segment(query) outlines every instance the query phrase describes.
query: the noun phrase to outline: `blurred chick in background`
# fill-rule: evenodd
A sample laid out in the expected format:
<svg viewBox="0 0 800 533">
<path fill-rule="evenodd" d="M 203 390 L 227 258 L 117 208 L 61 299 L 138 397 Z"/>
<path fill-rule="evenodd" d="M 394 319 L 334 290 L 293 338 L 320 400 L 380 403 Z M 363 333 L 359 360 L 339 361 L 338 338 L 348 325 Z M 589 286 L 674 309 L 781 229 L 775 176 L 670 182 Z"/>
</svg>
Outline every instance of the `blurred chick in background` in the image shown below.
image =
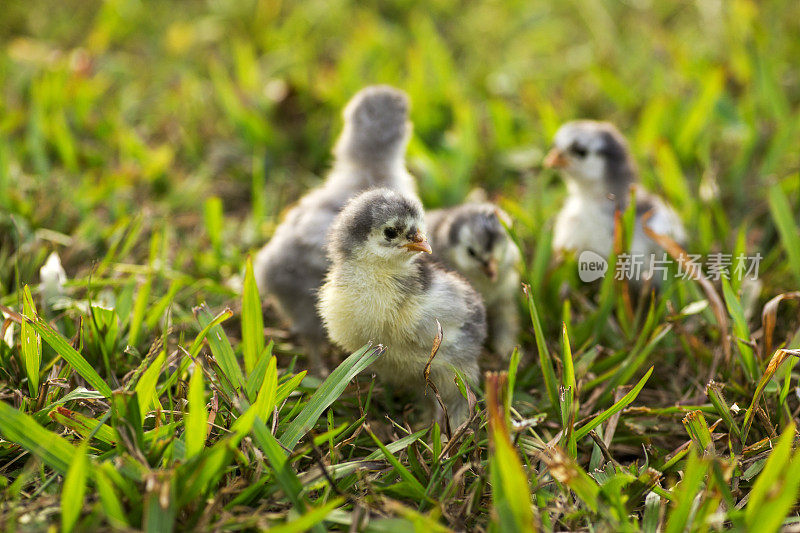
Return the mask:
<svg viewBox="0 0 800 533">
<path fill-rule="evenodd" d="M 509 216 L 493 204 L 486 202 L 470 202 L 451 208 L 432 211 L 425 216 L 435 258 L 464 276 L 481 295 L 485 304 L 489 329 L 489 345 L 491 350 L 505 359 L 509 358 L 518 338 L 519 326 L 517 298 L 520 288 L 520 278 L 517 269 L 520 253 L 503 225 L 510 226 Z"/>
<path fill-rule="evenodd" d="M 630 187 L 638 183 L 637 170 L 626 141 L 622 134 L 610 123 L 579 119 L 562 125 L 555 135 L 553 147 L 546 157 L 544 163 L 546 167 L 562 170 L 568 191 L 568 197 L 555 222 L 553 248 L 557 253 L 592 251 L 607 258 L 613 247 L 615 209 L 625 210 L 630 199 Z M 667 235 L 679 242 L 685 241 L 686 233 L 676 212 L 661 199 L 637 186 L 635 191 L 636 211 L 635 230 L 630 251 L 631 255 L 641 254 L 644 261 L 643 273 L 648 272 L 652 253 L 659 257 L 663 250 L 643 232 L 642 226 L 646 214 L 651 213 L 646 221 L 647 226 L 656 233 Z"/>
<path fill-rule="evenodd" d="M 451 367 L 456 367 L 470 380 L 477 382 L 479 376 L 478 359 L 486 334 L 485 310 L 479 294 L 461 277 L 424 258 L 419 252 L 432 252 L 424 234 L 425 222 L 421 204 L 413 197 L 385 189 L 364 192 L 349 202 L 331 227 L 328 248 L 332 265 L 320 294 L 319 309 L 331 340 L 346 351 L 354 351 L 371 341 L 387 346 L 386 351 L 371 367 L 389 389 L 398 388 L 420 394 L 427 388 L 423 374 L 437 331 L 436 320 L 443 328 L 443 341 L 432 364 L 430 377 L 435 384 L 445 404 L 452 427 L 456 427 L 468 417 L 467 403 L 454 382 L 454 372 Z M 433 394 L 427 393 L 433 411 L 441 421 L 440 410 Z"/>
<path fill-rule="evenodd" d="M 279 311 L 291 324 L 292 332 L 299 336 L 305 345 L 311 363 L 321 372 L 326 371 L 321 356 L 326 346 L 326 334 L 316 310 L 317 294 L 329 265 L 325 249 L 326 234 L 333 220 L 350 198 L 362 191 L 377 187 L 391 188 L 407 195 L 416 195 L 414 179 L 406 170 L 404 156 L 412 128 L 408 119 L 409 103 L 406 93 L 388 86 L 370 86 L 357 93 L 346 106 L 343 114 L 344 126 L 333 151 L 334 162 L 324 184 L 308 193 L 288 212 L 271 239 L 258 253 L 254 262 L 254 272 L 261 295 L 273 295 Z"/>
</svg>

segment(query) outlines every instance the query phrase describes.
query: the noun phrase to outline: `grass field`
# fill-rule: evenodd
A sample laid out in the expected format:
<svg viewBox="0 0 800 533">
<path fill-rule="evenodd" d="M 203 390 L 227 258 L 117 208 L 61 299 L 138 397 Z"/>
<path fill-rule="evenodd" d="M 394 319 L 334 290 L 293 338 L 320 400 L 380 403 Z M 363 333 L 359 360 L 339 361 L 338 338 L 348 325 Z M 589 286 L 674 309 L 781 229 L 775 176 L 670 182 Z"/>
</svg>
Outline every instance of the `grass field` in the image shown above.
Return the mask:
<svg viewBox="0 0 800 533">
<path fill-rule="evenodd" d="M 800 3 L 792 0 L 414 2 L 288 1 L 5 1 L 0 21 L 0 530 L 121 530 L 430 531 L 680 531 L 800 529 L 800 452 L 798 446 L 800 311 Z M 354 379 L 379 353 L 368 347 L 350 356 L 324 381 L 304 373 L 308 360 L 269 307 L 264 314 L 246 260 L 269 238 L 283 210 L 325 175 L 344 103 L 363 85 L 389 82 L 410 94 L 414 129 L 408 160 L 427 208 L 460 203 L 473 187 L 483 187 L 510 213 L 525 262 L 518 306 L 526 325 L 508 369 L 496 360 L 478 390 L 472 424 L 443 443 L 441 427 L 417 426 L 366 372 Z M 670 200 L 690 230 L 690 253 L 762 254 L 758 280 L 671 280 L 653 300 L 637 299 L 610 276 L 592 286 L 579 282 L 574 262 L 556 263 L 550 251 L 552 220 L 566 194 L 560 178 L 540 163 L 560 122 L 583 117 L 612 120 L 629 136 L 645 186 Z M 55 250 L 68 279 L 40 284 L 39 270 Z"/>
</svg>

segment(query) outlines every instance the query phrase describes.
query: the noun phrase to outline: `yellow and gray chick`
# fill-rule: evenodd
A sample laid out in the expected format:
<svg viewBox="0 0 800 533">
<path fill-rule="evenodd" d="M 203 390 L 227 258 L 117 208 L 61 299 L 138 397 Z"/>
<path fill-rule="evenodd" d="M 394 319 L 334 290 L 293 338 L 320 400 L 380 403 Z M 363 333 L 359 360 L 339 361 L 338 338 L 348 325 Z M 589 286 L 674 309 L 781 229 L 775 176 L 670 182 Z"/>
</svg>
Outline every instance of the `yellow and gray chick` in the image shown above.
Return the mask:
<svg viewBox="0 0 800 533">
<path fill-rule="evenodd" d="M 431 211 L 425 216 L 435 259 L 464 276 L 481 295 L 487 311 L 489 346 L 491 350 L 505 359 L 509 357 L 518 341 L 519 325 L 517 298 L 520 288 L 520 277 L 517 269 L 520 259 L 520 253 L 503 224 L 510 225 L 510 220 L 507 214 L 494 204 L 486 202 L 472 202 L 450 208 Z"/>
<path fill-rule="evenodd" d="M 271 295 L 278 306 L 278 310 L 290 323 L 292 331 L 300 337 L 306 348 L 312 364 L 322 371 L 325 366 L 321 358 L 326 342 L 326 335 L 316 308 L 317 294 L 330 264 L 324 247 L 329 227 L 348 200 L 360 192 L 377 187 L 391 188 L 407 195 L 416 195 L 415 181 L 405 168 L 405 152 L 412 128 L 408 119 L 409 103 L 406 93 L 388 86 L 370 86 L 357 93 L 345 107 L 343 129 L 333 151 L 335 161 L 323 185 L 311 191 L 289 210 L 271 239 L 258 253 L 254 262 L 254 271 L 261 295 Z"/>
<path fill-rule="evenodd" d="M 630 188 L 635 185 L 636 219 L 630 254 L 642 257 L 644 264 L 643 275 L 649 270 L 649 263 L 654 256 L 660 257 L 663 252 L 659 245 L 649 238 L 641 227 L 645 223 L 655 233 L 668 235 L 679 243 L 685 241 L 686 233 L 678 215 L 665 201 L 638 186 L 638 173 L 626 140 L 616 127 L 607 122 L 580 120 L 566 123 L 560 127 L 554 138 L 554 146 L 545 158 L 544 166 L 562 170 L 568 193 L 568 197 L 555 222 L 552 248 L 558 253 L 592 251 L 604 257 L 608 257 L 613 248 L 614 228 L 614 214 L 616 209 L 625 210 L 630 200 Z"/>
<path fill-rule="evenodd" d="M 437 319 L 443 330 L 443 341 L 433 362 L 430 376 L 439 391 L 447 409 L 451 424 L 456 427 L 468 417 L 467 404 L 455 383 L 453 367 L 458 368 L 470 380 L 477 382 L 479 376 L 478 359 L 486 334 L 485 310 L 480 295 L 460 276 L 427 259 L 423 252 L 431 253 L 431 249 L 424 233 L 425 224 L 422 206 L 416 198 L 385 189 L 378 189 L 363 193 L 350 201 L 335 221 L 330 231 L 328 249 L 332 265 L 320 293 L 319 309 L 330 339 L 345 351 L 352 352 L 371 342 L 383 344 L 387 351 L 370 367 L 390 390 L 395 388 L 422 394 L 426 386 L 423 374 L 437 331 Z M 441 413 L 432 393 L 427 393 L 432 414 L 441 420 Z"/>
</svg>

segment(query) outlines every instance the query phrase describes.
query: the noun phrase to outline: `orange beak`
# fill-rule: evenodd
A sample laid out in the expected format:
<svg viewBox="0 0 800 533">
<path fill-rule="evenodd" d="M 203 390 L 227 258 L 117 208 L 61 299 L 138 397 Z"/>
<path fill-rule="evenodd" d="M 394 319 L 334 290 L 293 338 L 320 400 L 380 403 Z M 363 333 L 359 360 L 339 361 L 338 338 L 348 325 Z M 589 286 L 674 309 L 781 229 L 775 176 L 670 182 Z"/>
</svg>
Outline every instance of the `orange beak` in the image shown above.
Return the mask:
<svg viewBox="0 0 800 533">
<path fill-rule="evenodd" d="M 418 251 L 425 252 L 431 255 L 432 250 L 429 244 L 425 235 L 421 232 L 417 232 L 411 239 L 410 243 L 403 245 L 407 250 L 412 251 Z"/>
<path fill-rule="evenodd" d="M 544 160 L 544 166 L 548 168 L 563 168 L 567 166 L 568 162 L 563 152 L 557 148 L 552 148 L 546 156 Z"/>
<path fill-rule="evenodd" d="M 487 277 L 493 282 L 497 280 L 498 274 L 498 267 L 496 259 L 492 258 L 483 266 L 483 270 Z"/>
</svg>

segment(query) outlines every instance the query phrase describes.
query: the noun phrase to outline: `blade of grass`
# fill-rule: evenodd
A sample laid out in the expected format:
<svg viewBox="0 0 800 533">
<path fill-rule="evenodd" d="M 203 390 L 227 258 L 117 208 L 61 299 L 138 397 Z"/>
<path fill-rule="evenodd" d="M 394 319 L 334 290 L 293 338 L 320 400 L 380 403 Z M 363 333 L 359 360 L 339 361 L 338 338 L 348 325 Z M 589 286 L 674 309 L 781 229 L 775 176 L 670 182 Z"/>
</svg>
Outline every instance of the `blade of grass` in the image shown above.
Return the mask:
<svg viewBox="0 0 800 533">
<path fill-rule="evenodd" d="M 745 521 L 751 531 L 768 532 L 778 531 L 781 527 L 786 516 L 792 509 L 796 503 L 800 486 L 800 451 L 792 452 L 792 447 L 797 435 L 794 424 L 790 424 L 784 431 L 756 481 L 750 494 L 750 498 L 745 509 Z"/>
<path fill-rule="evenodd" d="M 642 520 L 642 529 L 643 533 L 656 533 L 659 529 L 659 519 L 662 506 L 662 501 L 659 495 L 654 492 L 650 492 L 645 499 L 645 507 Z"/>
<path fill-rule="evenodd" d="M 73 453 L 73 458 L 64 478 L 61 496 L 61 517 L 62 531 L 66 533 L 73 531 L 81 515 L 86 489 L 86 483 L 90 464 L 87 454 L 88 446 L 85 442 Z"/>
<path fill-rule="evenodd" d="M 128 528 L 129 524 L 121 501 L 117 495 L 112 481 L 102 468 L 95 468 L 93 471 L 93 477 L 94 481 L 106 519 L 108 519 L 112 526 L 119 528 Z"/>
<path fill-rule="evenodd" d="M 648 371 L 631 391 L 605 411 L 596 416 L 584 426 L 575 432 L 575 440 L 579 441 L 588 435 L 590 431 L 606 421 L 612 416 L 623 409 L 628 405 L 633 402 L 649 378 L 653 371 L 654 367 L 651 367 Z"/>
<path fill-rule="evenodd" d="M 204 379 L 202 370 L 199 366 L 195 366 L 189 383 L 188 398 L 188 411 L 184 418 L 185 432 L 184 431 L 186 448 L 185 453 L 186 459 L 190 459 L 200 453 L 205 447 L 207 432 L 208 411 L 206 407 Z"/>
<path fill-rule="evenodd" d="M 735 294 L 734 294 L 728 279 L 723 277 L 722 280 L 723 296 L 729 313 L 733 321 L 733 330 L 739 350 L 741 364 L 749 380 L 754 381 L 758 373 L 758 367 L 752 347 L 748 343 L 751 337 L 741 305 Z"/>
<path fill-rule="evenodd" d="M 713 441 L 712 436 L 704 417 L 702 411 L 692 411 L 684 417 L 682 422 L 693 443 L 696 447 L 698 452 L 703 453 L 713 453 Z"/>
<path fill-rule="evenodd" d="M 558 386 L 550 354 L 547 347 L 536 304 L 530 286 L 524 285 L 523 290 L 527 298 L 528 307 L 534 329 L 540 365 L 542 369 L 542 373 L 545 387 L 553 408 L 559 405 Z"/>
<path fill-rule="evenodd" d="M 146 488 L 143 505 L 143 519 L 142 530 L 146 533 L 160 533 L 174 530 L 177 512 L 176 491 L 174 479 L 171 475 L 164 474 L 152 477 Z"/>
<path fill-rule="evenodd" d="M 521 356 L 521 354 L 518 347 L 515 347 L 509 360 L 508 377 L 508 392 L 505 405 L 505 413 L 509 413 L 510 407 L 513 400 L 513 393 L 516 382 Z"/>
<path fill-rule="evenodd" d="M 413 497 L 417 500 L 424 500 L 428 499 L 426 495 L 426 489 L 407 468 L 402 465 L 402 464 L 368 428 L 367 432 L 383 454 L 384 457 L 394 469 L 397 474 L 407 485 L 411 490 Z"/>
<path fill-rule="evenodd" d="M 148 276 L 144 283 L 140 287 L 137 293 L 134 303 L 133 311 L 128 332 L 128 344 L 136 348 L 147 308 L 152 282 L 152 276 Z"/>
<path fill-rule="evenodd" d="M 181 465 L 177 472 L 176 478 L 181 488 L 178 494 L 178 507 L 182 507 L 207 493 L 211 487 L 215 487 L 231 461 L 233 454 L 231 447 L 236 444 L 232 438 L 227 438 L 217 442 L 214 446 L 203 449 L 199 455 Z"/>
<path fill-rule="evenodd" d="M 706 385 L 706 393 L 710 401 L 727 426 L 737 437 L 741 437 L 741 431 L 733 418 L 733 415 L 722 393 L 722 386 L 712 380 Z"/>
<path fill-rule="evenodd" d="M 189 352 L 192 358 L 196 357 L 200 352 L 204 341 L 211 330 L 213 328 L 229 318 L 233 315 L 233 311 L 229 309 L 225 309 L 211 320 L 206 322 L 206 323 L 196 337 L 191 346 Z"/>
<path fill-rule="evenodd" d="M 115 391 L 112 397 L 111 405 L 112 407 L 112 426 L 119 436 L 120 442 L 120 446 L 126 448 L 132 455 L 141 457 L 144 438 L 142 413 L 139 410 L 138 394 L 134 391 Z"/>
<path fill-rule="evenodd" d="M 490 458 L 490 476 L 493 489 L 492 496 L 498 526 L 501 531 L 518 532 L 536 531 L 537 527 L 534 519 L 533 508 L 528 481 L 528 476 L 510 439 L 503 409 L 503 390 L 507 380 L 505 374 L 487 373 L 486 380 L 486 398 L 489 415 L 489 434 L 491 451 Z"/>
<path fill-rule="evenodd" d="M 220 255 L 222 247 L 222 238 L 224 223 L 224 218 L 222 200 L 218 197 L 212 196 L 207 198 L 203 205 L 203 216 L 204 224 L 207 234 L 216 253 Z"/>
<path fill-rule="evenodd" d="M 697 494 L 702 490 L 702 482 L 708 470 L 708 463 L 699 458 L 696 454 L 692 453 L 689 457 L 681 482 L 672 492 L 673 498 L 671 511 L 669 512 L 665 528 L 665 533 L 681 533 L 688 530 L 693 530 L 691 522 L 691 515 Z"/>
<path fill-rule="evenodd" d="M 768 189 L 768 199 L 771 214 L 776 225 L 789 260 L 789 265 L 794 275 L 797 282 L 800 283 L 800 236 L 797 231 L 797 225 L 794 219 L 793 212 L 788 200 L 780 184 L 776 183 Z"/>
<path fill-rule="evenodd" d="M 562 329 L 562 384 L 559 397 L 563 435 L 562 444 L 566 443 L 567 450 L 571 457 L 577 456 L 577 445 L 574 436 L 574 425 L 575 417 L 578 407 L 576 399 L 577 395 L 571 349 L 569 345 L 569 341 L 566 324 L 564 323 Z"/>
<path fill-rule="evenodd" d="M 47 465 L 62 473 L 66 473 L 73 460 L 75 449 L 67 440 L 55 433 L 47 430 L 36 422 L 32 417 L 15 409 L 4 402 L 0 401 L 0 431 L 9 442 L 18 444 L 39 458 Z"/>
<path fill-rule="evenodd" d="M 385 445 L 385 448 L 391 453 L 396 453 L 401 451 L 421 439 L 429 430 L 425 428 Z M 366 461 L 370 461 L 378 459 L 382 456 L 383 451 L 379 449 L 373 452 L 363 459 Z"/>
<path fill-rule="evenodd" d="M 273 533 L 301 533 L 309 530 L 320 524 L 335 509 L 344 503 L 344 498 L 335 498 L 319 507 L 314 507 L 304 513 L 301 517 L 282 525 L 270 527 L 269 530 Z"/>
<path fill-rule="evenodd" d="M 265 374 L 254 405 L 258 415 L 262 420 L 267 421 L 275 406 L 275 397 L 277 389 L 277 361 L 276 357 L 272 356 L 269 361 Z"/>
<path fill-rule="evenodd" d="M 58 406 L 47 415 L 56 422 L 74 431 L 80 435 L 85 439 L 95 438 L 109 446 L 115 446 L 119 441 L 119 437 L 116 431 L 112 427 L 93 418 L 88 417 L 80 412 L 74 411 Z"/>
<path fill-rule="evenodd" d="M 247 375 L 246 390 L 246 394 L 249 401 L 253 402 L 263 381 L 268 364 L 271 360 L 274 344 L 271 340 L 270 343 L 263 349 L 255 366 L 251 372 Z"/>
<path fill-rule="evenodd" d="M 50 346 L 82 377 L 96 390 L 101 393 L 107 398 L 111 398 L 112 390 L 80 353 L 74 349 L 64 337 L 38 316 L 33 317 L 25 317 L 25 321 L 35 330 L 36 330 L 44 341 Z"/>
<path fill-rule="evenodd" d="M 228 383 L 224 386 L 232 386 L 237 392 L 244 386 L 245 380 L 231 344 L 221 325 L 211 325 L 206 336 L 213 355 Z M 208 309 L 202 305 L 197 315 L 197 317 L 204 329 L 211 324 L 212 316 Z M 232 395 L 233 391 L 229 390 L 227 392 Z"/>
<path fill-rule="evenodd" d="M 26 373 L 28 380 L 28 387 L 31 398 L 38 398 L 39 378 L 39 374 L 42 348 L 41 343 L 41 338 L 27 321 L 21 324 L 21 349 Z M 36 316 L 36 309 L 28 285 L 25 285 L 23 289 L 23 312 L 25 316 Z"/>
<path fill-rule="evenodd" d="M 299 514 L 305 514 L 308 505 L 301 495 L 303 487 L 279 442 L 268 430 L 263 420 L 256 416 L 253 424 L 252 433 L 255 441 L 264 454 L 281 488 Z M 316 533 L 325 533 L 325 528 L 318 523 L 311 528 Z"/>
<path fill-rule="evenodd" d="M 333 403 L 341 394 L 352 379 L 376 360 L 385 350 L 382 346 L 372 347 L 366 345 L 343 361 L 326 379 L 320 387 L 316 390 L 307 404 L 297 416 L 289 425 L 279 440 L 287 449 L 292 450 L 299 441 L 314 425 L 325 409 Z"/>
<path fill-rule="evenodd" d="M 162 351 L 144 372 L 134 389 L 136 391 L 139 403 L 139 411 L 144 416 L 154 402 L 158 403 L 158 399 L 155 395 L 156 385 L 166 358 L 166 352 Z"/>
<path fill-rule="evenodd" d="M 242 344 L 246 376 L 252 372 L 264 348 L 264 337 L 263 320 L 260 297 L 253 271 L 252 259 L 248 257 L 246 264 L 246 269 L 243 287 L 241 316 Z"/>
<path fill-rule="evenodd" d="M 106 398 L 111 397 L 111 390 L 94 369 L 83 357 L 80 353 L 75 350 L 64 337 L 38 316 L 31 317 L 23 316 L 7 307 L 0 305 L 0 310 L 20 324 L 29 324 L 42 338 L 49 345 L 91 385 Z"/>
<path fill-rule="evenodd" d="M 562 385 L 565 387 L 570 387 L 575 391 L 577 387 L 575 376 L 572 355 L 566 321 L 562 325 L 562 335 L 561 339 L 562 355 Z"/>
</svg>

